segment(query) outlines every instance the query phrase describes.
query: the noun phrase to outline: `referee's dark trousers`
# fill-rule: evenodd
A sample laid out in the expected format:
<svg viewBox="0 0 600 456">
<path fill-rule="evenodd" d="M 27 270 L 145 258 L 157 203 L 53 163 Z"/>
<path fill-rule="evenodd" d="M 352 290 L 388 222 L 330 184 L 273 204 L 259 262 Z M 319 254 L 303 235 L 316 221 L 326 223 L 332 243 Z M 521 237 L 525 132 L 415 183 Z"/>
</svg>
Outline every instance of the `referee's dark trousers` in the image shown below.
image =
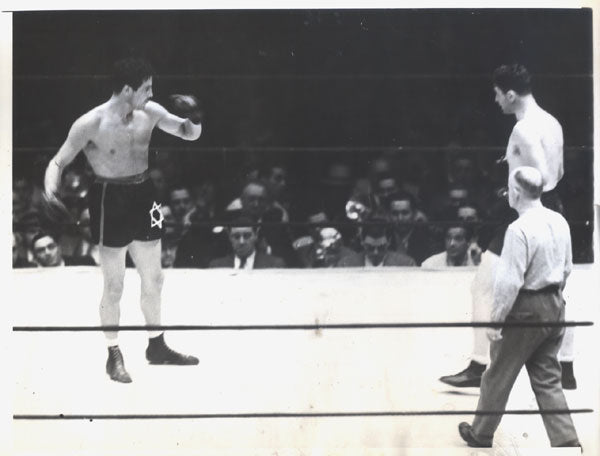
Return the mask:
<svg viewBox="0 0 600 456">
<path fill-rule="evenodd" d="M 502 331 L 502 339 L 491 343 L 490 351 L 491 361 L 489 369 L 483 374 L 477 411 L 504 411 L 512 388 L 521 369 L 525 364 L 540 411 L 549 410 L 568 410 L 561 384 L 561 367 L 557 357 L 564 333 L 565 327 L 505 327 Z M 505 322 L 564 322 L 565 302 L 558 286 L 550 286 L 538 291 L 521 290 Z M 542 414 L 543 421 L 552 446 L 560 446 L 578 438 L 569 412 L 560 414 Z M 493 437 L 502 417 L 500 413 L 492 415 L 476 415 L 473 422 L 473 432 L 481 442 L 492 443 Z"/>
</svg>

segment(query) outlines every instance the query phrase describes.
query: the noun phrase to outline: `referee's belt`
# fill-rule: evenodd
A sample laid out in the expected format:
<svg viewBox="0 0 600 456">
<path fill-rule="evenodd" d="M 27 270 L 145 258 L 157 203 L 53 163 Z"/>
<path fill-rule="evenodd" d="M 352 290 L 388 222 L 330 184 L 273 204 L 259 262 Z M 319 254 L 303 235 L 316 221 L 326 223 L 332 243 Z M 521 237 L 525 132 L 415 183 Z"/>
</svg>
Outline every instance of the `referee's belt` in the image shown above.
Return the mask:
<svg viewBox="0 0 600 456">
<path fill-rule="evenodd" d="M 560 286 L 557 284 L 552 284 L 545 287 L 538 289 L 534 290 L 530 289 L 522 289 L 518 292 L 531 295 L 533 294 L 552 293 L 558 293 L 560 290 Z"/>
</svg>

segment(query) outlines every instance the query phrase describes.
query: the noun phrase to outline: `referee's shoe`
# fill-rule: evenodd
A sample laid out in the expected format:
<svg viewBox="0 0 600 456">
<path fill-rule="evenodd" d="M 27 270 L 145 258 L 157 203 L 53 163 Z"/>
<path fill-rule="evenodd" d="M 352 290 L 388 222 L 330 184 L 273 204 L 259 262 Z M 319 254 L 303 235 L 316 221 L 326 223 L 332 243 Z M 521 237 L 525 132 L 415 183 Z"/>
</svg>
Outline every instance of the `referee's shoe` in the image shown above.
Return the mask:
<svg viewBox="0 0 600 456">
<path fill-rule="evenodd" d="M 474 434 L 472 426 L 466 422 L 461 422 L 458 427 L 459 433 L 462 438 L 467 444 L 469 447 L 482 448 L 492 448 L 492 443 L 483 442 L 477 438 Z"/>
</svg>

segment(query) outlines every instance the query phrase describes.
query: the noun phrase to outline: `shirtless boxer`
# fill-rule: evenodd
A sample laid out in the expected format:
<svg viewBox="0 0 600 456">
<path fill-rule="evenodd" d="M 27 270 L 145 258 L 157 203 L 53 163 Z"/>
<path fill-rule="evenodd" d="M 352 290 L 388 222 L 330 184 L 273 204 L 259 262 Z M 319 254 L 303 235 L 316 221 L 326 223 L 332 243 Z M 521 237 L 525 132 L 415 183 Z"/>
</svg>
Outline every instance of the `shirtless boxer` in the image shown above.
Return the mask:
<svg viewBox="0 0 600 456">
<path fill-rule="evenodd" d="M 163 219 L 152 182 L 148 175 L 148 149 L 152 131 L 156 127 L 168 133 L 190 141 L 198 139 L 201 133 L 197 103 L 192 95 L 175 95 L 171 97 L 175 106 L 186 112 L 189 118 L 185 119 L 172 114 L 152 100 L 152 68 L 144 60 L 129 58 L 115 62 L 112 78 L 112 95 L 108 101 L 95 107 L 74 122 L 63 145 L 51 160 L 46 170 L 44 195 L 49 207 L 61 207 L 61 202 L 57 199 L 63 170 L 82 150 L 97 177 L 89 193 L 90 224 L 94 241 L 99 245 L 100 263 L 104 281 L 103 293 L 100 305 L 100 318 L 103 326 L 115 326 L 119 325 L 120 307 L 125 271 L 125 258 L 128 250 L 141 278 L 141 308 L 147 325 L 153 326 L 161 324 L 161 296 L 163 277 L 161 266 L 161 236 Z M 149 331 L 149 342 L 145 357 L 151 364 L 198 365 L 198 358 L 181 354 L 167 347 L 162 331 Z M 118 346 L 118 335 L 116 331 L 105 331 L 108 348 L 107 372 L 111 379 L 119 382 L 130 383 L 131 379 L 125 368 L 122 355 Z"/>
<path fill-rule="evenodd" d="M 534 167 L 540 171 L 544 180 L 542 203 L 549 208 L 562 213 L 562 205 L 555 189 L 563 175 L 563 136 L 561 124 L 550 114 L 538 105 L 531 91 L 531 77 L 526 68 L 520 64 L 502 65 L 494 71 L 493 77 L 495 100 L 504 114 L 515 115 L 517 121 L 509 138 L 505 157 L 509 175 L 517 168 L 523 166 Z M 502 247 L 505 233 L 508 223 L 498 229 L 487 250 L 483 255 L 471 288 L 473 311 L 473 321 L 490 321 L 493 296 L 494 274 Z M 486 328 L 474 328 L 474 349 L 469 366 L 459 374 L 441 377 L 440 381 L 456 387 L 479 387 L 482 375 L 489 361 L 489 341 L 486 335 Z M 559 356 L 563 372 L 562 381 L 564 389 L 576 389 L 576 383 L 573 373 L 573 355 L 572 351 L 573 327 L 568 327 L 566 332 Z"/>
</svg>

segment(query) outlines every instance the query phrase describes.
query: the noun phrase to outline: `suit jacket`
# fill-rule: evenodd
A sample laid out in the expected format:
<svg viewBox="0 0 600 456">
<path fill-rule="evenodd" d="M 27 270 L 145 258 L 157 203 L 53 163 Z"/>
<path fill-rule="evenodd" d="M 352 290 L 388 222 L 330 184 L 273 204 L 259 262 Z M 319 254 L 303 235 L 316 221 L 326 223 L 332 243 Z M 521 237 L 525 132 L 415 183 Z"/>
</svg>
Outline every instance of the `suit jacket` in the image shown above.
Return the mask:
<svg viewBox="0 0 600 456">
<path fill-rule="evenodd" d="M 416 266 L 414 259 L 407 255 L 397 252 L 389 251 L 383 261 L 383 266 Z M 341 258 L 336 267 L 365 267 L 365 252 L 359 253 L 352 253 Z"/>
<path fill-rule="evenodd" d="M 253 268 L 254 269 L 283 268 L 285 267 L 285 263 L 281 258 L 256 251 Z M 226 256 L 215 259 L 209 262 L 209 268 L 234 268 L 234 255 L 231 254 Z"/>
<path fill-rule="evenodd" d="M 427 231 L 421 227 L 415 227 L 408 239 L 408 243 L 406 251 L 406 255 L 414 259 L 417 265 L 420 266 L 423 261 L 435 252 L 443 250 L 443 245 L 440 249 Z M 399 244 L 400 240 L 395 234 L 392 238 L 391 249 L 395 251 L 401 251 L 402 249 Z"/>
<path fill-rule="evenodd" d="M 259 240 L 257 244 L 258 250 L 261 250 L 261 245 L 265 243 L 270 247 L 273 255 L 283 259 L 287 265 L 294 266 L 299 266 L 295 252 L 292 246 L 292 237 L 289 231 L 289 227 L 284 221 L 284 214 L 278 207 L 271 207 L 262 215 L 261 222 L 280 222 L 280 225 L 270 225 L 262 226 L 259 235 Z M 223 217 L 226 220 L 233 220 L 243 213 L 241 209 L 228 211 Z"/>
</svg>

